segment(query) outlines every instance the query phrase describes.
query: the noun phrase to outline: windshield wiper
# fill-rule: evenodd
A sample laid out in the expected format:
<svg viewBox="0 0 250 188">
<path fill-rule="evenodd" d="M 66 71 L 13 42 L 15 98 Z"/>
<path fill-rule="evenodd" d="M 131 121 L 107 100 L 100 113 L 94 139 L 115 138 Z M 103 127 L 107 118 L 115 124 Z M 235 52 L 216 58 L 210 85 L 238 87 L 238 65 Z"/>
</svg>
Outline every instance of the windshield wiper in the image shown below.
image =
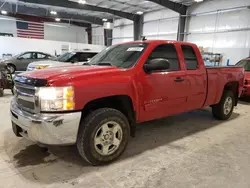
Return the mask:
<svg viewBox="0 0 250 188">
<path fill-rule="evenodd" d="M 86 62 L 81 65 L 86 65 L 90 66 L 91 64 L 87 62 Z"/>
<path fill-rule="evenodd" d="M 112 64 L 110 63 L 99 63 L 95 65 L 104 66 L 112 66 Z"/>
</svg>

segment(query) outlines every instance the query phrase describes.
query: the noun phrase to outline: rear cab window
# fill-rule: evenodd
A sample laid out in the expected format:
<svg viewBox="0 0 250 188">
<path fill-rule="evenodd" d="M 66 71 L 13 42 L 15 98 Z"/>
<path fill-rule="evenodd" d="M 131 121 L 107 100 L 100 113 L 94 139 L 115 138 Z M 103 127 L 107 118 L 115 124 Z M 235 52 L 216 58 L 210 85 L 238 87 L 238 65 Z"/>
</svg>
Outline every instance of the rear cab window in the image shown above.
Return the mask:
<svg viewBox="0 0 250 188">
<path fill-rule="evenodd" d="M 199 65 L 197 57 L 194 50 L 192 46 L 185 45 L 181 45 L 182 51 L 183 53 L 186 66 L 186 69 L 189 70 L 197 70 L 199 67 Z"/>
</svg>

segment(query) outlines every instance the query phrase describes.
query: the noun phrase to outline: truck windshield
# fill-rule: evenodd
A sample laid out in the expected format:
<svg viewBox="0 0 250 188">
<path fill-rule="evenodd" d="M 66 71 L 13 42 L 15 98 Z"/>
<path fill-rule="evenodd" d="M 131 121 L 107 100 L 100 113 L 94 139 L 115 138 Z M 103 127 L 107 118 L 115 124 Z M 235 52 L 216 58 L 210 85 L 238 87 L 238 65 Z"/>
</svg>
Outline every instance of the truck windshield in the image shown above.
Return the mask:
<svg viewBox="0 0 250 188">
<path fill-rule="evenodd" d="M 238 66 L 242 67 L 246 70 L 245 71 L 249 72 L 247 71 L 250 71 L 250 60 L 243 60 L 239 62 L 235 65 Z"/>
<path fill-rule="evenodd" d="M 129 68 L 135 65 L 146 48 L 148 44 L 146 43 L 133 43 L 131 44 L 124 44 L 112 46 L 108 48 L 107 48 L 100 53 L 93 57 L 88 64 L 93 65 L 113 66 L 115 66 L 119 68 Z"/>
<path fill-rule="evenodd" d="M 67 52 L 63 54 L 56 59 L 57 61 L 62 62 L 67 62 L 70 58 L 76 54 L 77 53 L 71 52 Z"/>
</svg>

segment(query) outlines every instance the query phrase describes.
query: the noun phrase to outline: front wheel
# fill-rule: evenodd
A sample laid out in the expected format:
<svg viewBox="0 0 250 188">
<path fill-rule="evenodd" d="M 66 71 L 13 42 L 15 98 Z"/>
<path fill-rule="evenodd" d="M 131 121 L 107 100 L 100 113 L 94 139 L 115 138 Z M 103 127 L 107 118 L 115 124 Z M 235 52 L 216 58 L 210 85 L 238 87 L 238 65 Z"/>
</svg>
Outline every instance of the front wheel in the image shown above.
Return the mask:
<svg viewBox="0 0 250 188">
<path fill-rule="evenodd" d="M 10 74 L 14 74 L 16 70 L 16 67 L 14 65 L 10 64 L 7 66 Z"/>
<path fill-rule="evenodd" d="M 78 134 L 77 143 L 77 147 L 80 154 L 84 159 L 93 165 L 99 165 L 108 163 L 118 158 L 122 154 L 126 147 L 128 142 L 130 130 L 129 124 L 127 119 L 124 114 L 117 110 L 108 108 L 102 108 L 91 112 L 82 122 Z"/>
<path fill-rule="evenodd" d="M 4 93 L 4 89 L 2 88 L 0 88 L 0 97 L 3 97 Z"/>
<path fill-rule="evenodd" d="M 229 119 L 232 114 L 234 108 L 235 102 L 235 96 L 233 92 L 225 90 L 223 93 L 222 97 L 220 102 L 212 107 L 212 110 L 213 116 L 217 119 L 221 120 L 225 120 Z"/>
</svg>

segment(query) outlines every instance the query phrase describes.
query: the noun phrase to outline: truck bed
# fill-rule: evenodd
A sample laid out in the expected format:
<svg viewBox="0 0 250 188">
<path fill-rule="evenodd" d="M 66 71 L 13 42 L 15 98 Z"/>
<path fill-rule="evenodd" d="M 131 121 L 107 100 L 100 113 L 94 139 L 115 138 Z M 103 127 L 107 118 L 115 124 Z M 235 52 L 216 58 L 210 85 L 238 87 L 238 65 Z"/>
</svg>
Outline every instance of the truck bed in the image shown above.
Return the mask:
<svg viewBox="0 0 250 188">
<path fill-rule="evenodd" d="M 240 96 L 243 89 L 244 79 L 244 71 L 242 67 L 206 67 L 207 75 L 207 96 L 206 101 L 204 106 L 207 106 L 219 103 L 222 94 L 225 86 L 228 83 L 233 83 L 237 84 L 240 83 L 239 87 L 240 91 L 241 92 L 237 94 Z"/>
</svg>

